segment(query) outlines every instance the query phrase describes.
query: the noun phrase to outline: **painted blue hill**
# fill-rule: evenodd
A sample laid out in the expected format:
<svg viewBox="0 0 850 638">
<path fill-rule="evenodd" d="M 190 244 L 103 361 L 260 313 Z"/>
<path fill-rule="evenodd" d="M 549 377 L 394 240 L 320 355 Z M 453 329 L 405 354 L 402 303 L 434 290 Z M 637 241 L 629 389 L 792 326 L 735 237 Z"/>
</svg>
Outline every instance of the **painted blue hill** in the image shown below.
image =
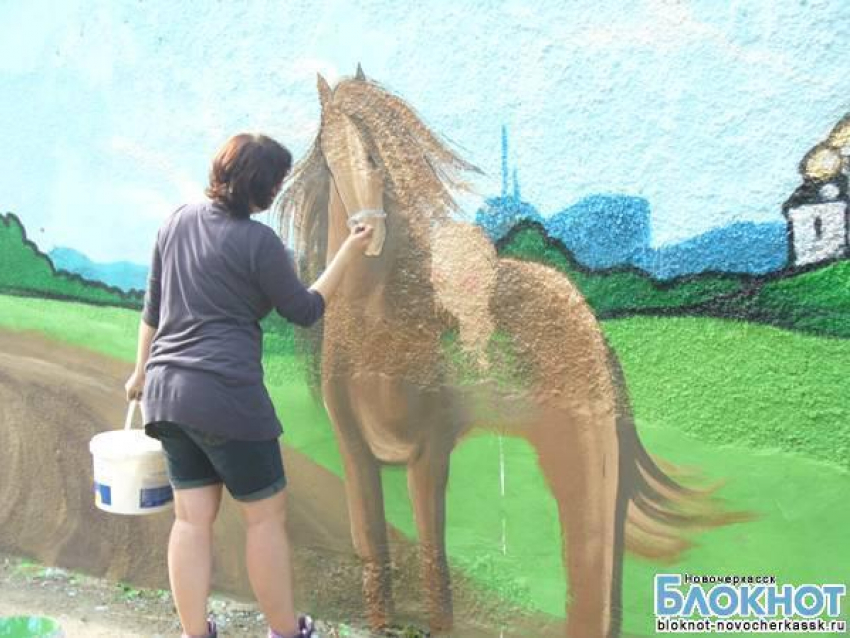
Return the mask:
<svg viewBox="0 0 850 638">
<path fill-rule="evenodd" d="M 639 197 L 600 194 L 587 197 L 546 220 L 544 225 L 550 237 L 561 241 L 583 266 L 592 269 L 602 269 L 620 266 L 636 265 L 641 256 L 648 250 L 650 239 L 650 207 L 648 201 Z"/>
<path fill-rule="evenodd" d="M 71 248 L 58 247 L 49 252 L 49 256 L 56 269 L 78 274 L 86 279 L 93 281 L 99 281 L 125 291 L 145 289 L 148 270 L 146 266 L 128 262 L 98 263 L 93 261 L 83 254 Z"/>
<path fill-rule="evenodd" d="M 701 234 L 683 242 L 648 250 L 640 256 L 635 265 L 648 272 L 658 279 L 670 279 L 682 275 L 709 271 L 739 273 L 762 274 L 778 270 L 786 266 L 788 246 L 786 225 L 782 223 L 764 223 L 740 222 Z"/>
<path fill-rule="evenodd" d="M 476 213 L 476 223 L 484 228 L 493 241 L 501 239 L 520 221 L 527 219 L 541 223 L 550 237 L 559 241 L 571 252 L 579 264 L 591 270 L 625 267 L 634 267 L 644 270 L 656 279 L 666 279 L 708 271 L 736 273 L 761 274 L 782 269 L 787 263 L 787 233 L 785 223 L 764 223 L 742 222 L 712 230 L 679 243 L 655 248 L 650 247 L 651 229 L 650 204 L 645 198 L 624 195 L 600 194 L 587 197 L 545 220 L 534 206 L 515 195 L 486 199 L 486 205 Z"/>
<path fill-rule="evenodd" d="M 521 200 L 518 195 L 505 195 L 486 199 L 483 207 L 476 212 L 475 223 L 483 228 L 493 242 L 503 238 L 519 221 L 530 220 L 543 224 L 544 220 L 534 206 Z"/>
</svg>

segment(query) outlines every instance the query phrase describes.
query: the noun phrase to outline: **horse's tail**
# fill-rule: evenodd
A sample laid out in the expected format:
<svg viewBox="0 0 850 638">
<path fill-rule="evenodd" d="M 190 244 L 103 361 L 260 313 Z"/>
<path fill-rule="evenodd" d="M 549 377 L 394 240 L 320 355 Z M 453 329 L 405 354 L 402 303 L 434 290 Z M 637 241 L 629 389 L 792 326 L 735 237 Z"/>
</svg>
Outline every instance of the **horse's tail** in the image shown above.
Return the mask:
<svg viewBox="0 0 850 638">
<path fill-rule="evenodd" d="M 751 513 L 728 511 L 716 493 L 723 483 L 704 484 L 697 471 L 678 467 L 651 457 L 639 439 L 627 393 L 624 375 L 616 356 L 612 352 L 609 357 L 618 395 L 618 414 L 617 425 L 620 454 L 620 480 L 621 498 L 626 499 L 625 534 L 625 549 L 638 556 L 660 562 L 675 562 L 682 553 L 693 545 L 687 535 L 694 531 L 754 519 Z M 690 485 L 686 486 L 681 481 L 687 481 Z"/>
</svg>

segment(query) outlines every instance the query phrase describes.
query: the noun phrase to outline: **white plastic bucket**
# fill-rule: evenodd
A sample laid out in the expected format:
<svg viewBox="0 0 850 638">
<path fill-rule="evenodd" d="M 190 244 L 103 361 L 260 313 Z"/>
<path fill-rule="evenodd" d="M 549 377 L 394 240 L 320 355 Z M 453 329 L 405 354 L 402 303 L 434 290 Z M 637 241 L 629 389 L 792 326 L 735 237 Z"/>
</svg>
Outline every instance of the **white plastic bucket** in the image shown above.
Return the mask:
<svg viewBox="0 0 850 638">
<path fill-rule="evenodd" d="M 168 478 L 165 460 L 160 441 L 147 436 L 142 430 L 131 429 L 132 420 L 138 401 L 130 401 L 124 429 L 99 433 L 92 438 L 89 445 L 93 460 L 95 507 L 110 513 L 134 515 L 156 513 L 170 508 L 173 500 L 173 494 Z"/>
</svg>

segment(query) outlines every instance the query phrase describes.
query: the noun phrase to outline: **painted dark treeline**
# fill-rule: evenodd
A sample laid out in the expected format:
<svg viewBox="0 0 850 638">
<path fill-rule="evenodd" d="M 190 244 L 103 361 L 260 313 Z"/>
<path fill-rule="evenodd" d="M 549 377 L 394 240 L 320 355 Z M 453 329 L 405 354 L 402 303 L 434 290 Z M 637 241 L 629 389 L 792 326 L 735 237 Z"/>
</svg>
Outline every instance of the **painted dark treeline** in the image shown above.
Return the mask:
<svg viewBox="0 0 850 638">
<path fill-rule="evenodd" d="M 143 293 L 136 291 L 128 293 L 100 282 L 88 280 L 78 275 L 57 269 L 48 255 L 41 251 L 35 243 L 28 238 L 24 224 L 14 213 L 0 214 L 0 293 L 22 296 L 81 302 L 89 304 L 137 309 L 141 307 L 143 300 Z"/>
<path fill-rule="evenodd" d="M 635 266 L 620 266 L 603 269 L 588 269 L 558 240 L 551 237 L 540 222 L 525 219 L 512 227 L 496 244 L 500 255 L 545 263 L 567 274 L 581 290 L 600 319 L 618 318 L 639 315 L 676 316 L 704 316 L 758 322 L 828 336 L 850 338 L 850 299 L 841 293 L 850 277 L 850 261 L 846 260 L 824 265 L 785 269 L 764 275 L 735 274 L 709 271 L 659 281 Z M 140 309 L 144 292 L 136 291 L 125 292 L 109 285 L 57 269 L 50 258 L 28 237 L 23 223 L 14 213 L 0 214 L 0 293 L 134 309 Z M 291 340 L 291 328 L 271 319 L 265 326 Z"/>
<path fill-rule="evenodd" d="M 622 266 L 594 271 L 583 266 L 561 242 L 550 237 L 542 225 L 533 221 L 521 221 L 496 243 L 500 255 L 536 261 L 555 267 L 571 277 L 601 319 L 641 315 L 676 316 L 703 316 L 757 322 L 828 336 L 850 338 L 850 299 L 840 293 L 850 276 L 850 260 L 799 268 L 788 268 L 764 275 L 754 275 L 711 272 L 680 276 L 669 280 L 656 280 L 639 268 Z"/>
</svg>

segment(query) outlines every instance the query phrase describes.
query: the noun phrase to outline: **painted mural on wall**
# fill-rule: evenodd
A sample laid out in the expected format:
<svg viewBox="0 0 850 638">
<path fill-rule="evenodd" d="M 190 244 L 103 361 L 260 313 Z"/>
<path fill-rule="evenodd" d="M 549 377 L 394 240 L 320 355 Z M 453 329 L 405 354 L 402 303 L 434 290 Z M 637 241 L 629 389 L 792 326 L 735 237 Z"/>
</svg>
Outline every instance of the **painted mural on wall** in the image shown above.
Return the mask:
<svg viewBox="0 0 850 638">
<path fill-rule="evenodd" d="M 258 7 L 197 17 L 192 7 L 61 9 L 55 17 L 38 4 L 1 23 L 38 36 L 2 56 L 3 84 L 22 95 L 40 95 L 48 106 L 2 103 L 9 147 L 29 152 L 1 171 L 16 178 L 0 188 L 0 424 L 0 550 L 139 584 L 164 585 L 167 517 L 118 520 L 93 509 L 86 442 L 94 432 L 121 425 L 123 379 L 132 359 L 147 256 L 159 222 L 184 199 L 199 196 L 211 150 L 238 128 L 260 128 L 290 144 L 301 159 L 268 223 L 278 227 L 307 279 L 316 276 L 356 215 L 379 225 L 370 256 L 316 331 L 298 332 L 274 317 L 265 321 L 265 371 L 272 398 L 290 425 L 284 437 L 300 608 L 323 616 L 375 628 L 406 624 L 450 636 L 560 636 L 653 635 L 655 574 L 774 575 L 780 583 L 848 583 L 850 436 L 846 390 L 850 344 L 850 207 L 846 60 L 823 16 L 847 13 L 843 5 L 710 9 L 699 3 L 645 2 L 629 10 L 529 7 L 519 1 L 495 8 L 486 20 L 475 3 L 459 3 L 444 24 L 341 3 L 319 19 L 307 5 L 279 14 Z M 239 543 L 239 518 L 227 507 L 217 528 L 216 589 L 245 595 L 247 578 L 227 547 Z M 227 24 L 292 35 L 286 44 L 230 42 L 203 57 L 185 42 L 204 42 Z M 57 462 L 35 473 L 23 450 L 47 449 Z M 436 45 L 456 62 L 453 73 L 424 52 Z M 820 93 L 816 104 L 796 99 L 803 83 Z M 142 58 L 151 71 L 129 84 L 123 72 L 138 69 Z M 83 108 L 70 98 L 78 92 L 94 96 Z"/>
<path fill-rule="evenodd" d="M 620 633 L 622 554 L 626 547 L 646 557 L 674 558 L 686 544 L 679 536 L 680 528 L 716 525 L 725 519 L 705 506 L 706 494 L 680 486 L 649 457 L 637 438 L 620 369 L 591 310 L 573 284 L 557 271 L 519 260 L 497 258 L 494 248 L 475 227 L 452 221 L 451 173 L 473 168 L 444 146 L 405 102 L 368 80 L 359 68 L 357 77 L 332 88 L 319 76 L 322 125 L 310 155 L 298 166 L 284 199 L 281 224 L 309 276 L 330 260 L 346 237 L 351 220 L 373 218 L 377 233 L 367 253 L 372 259 L 350 271 L 338 301 L 330 305 L 323 322 L 319 362 L 323 400 L 337 435 L 344 465 L 354 545 L 364 563 L 364 594 L 371 626 L 378 630 L 391 620 L 391 566 L 380 476 L 380 464 L 405 465 L 421 554 L 423 581 L 432 631 L 450 631 L 454 621 L 445 537 L 446 499 L 451 454 L 461 438 L 476 425 L 523 437 L 532 445 L 557 506 L 563 539 L 552 540 L 564 549 L 564 569 L 571 585 L 566 634 L 572 637 Z M 444 344 L 454 336 L 456 348 Z"/>
</svg>

